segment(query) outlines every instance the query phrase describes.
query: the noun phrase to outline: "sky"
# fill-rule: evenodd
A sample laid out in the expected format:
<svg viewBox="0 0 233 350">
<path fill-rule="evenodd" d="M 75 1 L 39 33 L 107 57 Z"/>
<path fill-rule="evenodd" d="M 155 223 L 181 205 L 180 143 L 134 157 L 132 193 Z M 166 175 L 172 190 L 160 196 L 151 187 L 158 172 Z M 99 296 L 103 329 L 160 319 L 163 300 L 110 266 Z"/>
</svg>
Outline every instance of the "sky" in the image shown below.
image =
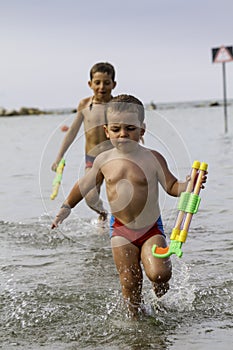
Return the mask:
<svg viewBox="0 0 233 350">
<path fill-rule="evenodd" d="M 90 67 L 94 64 L 102 61 L 112 63 L 116 70 L 117 85 L 112 95 L 126 93 L 134 95 L 146 103 L 153 101 L 157 103 L 205 100 L 218 100 L 223 98 L 223 84 L 222 63 L 212 63 L 212 49 L 223 46 L 233 46 L 233 0 L 225 0 L 97 0 L 0 0 L 0 106 L 8 109 L 21 107 L 54 108 L 76 108 L 79 100 L 92 94 L 88 84 Z M 233 62 L 228 62 L 226 66 L 227 98 L 233 98 Z"/>
</svg>

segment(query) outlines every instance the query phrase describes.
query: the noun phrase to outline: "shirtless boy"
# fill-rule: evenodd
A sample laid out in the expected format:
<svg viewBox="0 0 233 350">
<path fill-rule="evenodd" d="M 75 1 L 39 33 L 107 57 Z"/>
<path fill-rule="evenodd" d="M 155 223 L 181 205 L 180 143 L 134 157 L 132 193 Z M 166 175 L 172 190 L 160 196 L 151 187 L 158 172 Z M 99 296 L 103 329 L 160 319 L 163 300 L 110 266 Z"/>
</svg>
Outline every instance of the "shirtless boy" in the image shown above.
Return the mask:
<svg viewBox="0 0 233 350">
<path fill-rule="evenodd" d="M 85 137 L 86 174 L 91 169 L 94 159 L 99 153 L 112 147 L 111 144 L 107 138 L 103 128 L 104 122 L 104 114 L 105 104 L 111 100 L 112 96 L 111 94 L 116 85 L 115 78 L 115 68 L 109 63 L 104 63 L 100 62 L 93 66 L 90 71 L 90 80 L 88 83 L 89 87 L 93 90 L 93 96 L 85 98 L 79 102 L 77 110 L 77 115 L 65 136 L 55 161 L 52 165 L 52 170 L 55 171 L 61 159 L 74 140 L 83 122 L 84 123 Z M 89 207 L 99 214 L 99 220 L 104 221 L 107 217 L 107 213 L 103 206 L 102 200 L 99 198 L 101 182 L 99 183 L 94 190 L 90 191 L 85 197 L 86 202 Z"/>
<path fill-rule="evenodd" d="M 158 200 L 159 195 L 158 190 L 159 182 L 168 194 L 172 196 L 178 196 L 185 190 L 190 177 L 185 182 L 179 182 L 175 176 L 169 170 L 165 159 L 159 152 L 144 147 L 139 144 L 140 137 L 145 133 L 144 110 L 142 103 L 134 97 L 129 95 L 119 95 L 111 100 L 106 107 L 106 118 L 105 131 L 114 148 L 106 151 L 97 156 L 90 172 L 77 181 L 54 220 L 51 228 L 57 227 L 70 213 L 72 208 L 81 201 L 88 191 L 105 180 L 108 199 L 112 213 L 111 224 L 111 244 L 114 261 L 119 274 L 123 297 L 126 302 L 131 315 L 136 316 L 140 308 L 143 277 L 141 262 L 147 276 L 152 283 L 153 288 L 158 298 L 166 293 L 169 287 L 168 281 L 171 277 L 172 271 L 171 262 L 169 258 L 162 259 L 153 257 L 151 248 L 154 244 L 163 247 L 167 245 L 163 229 Z M 205 176 L 202 183 L 206 181 Z"/>
</svg>

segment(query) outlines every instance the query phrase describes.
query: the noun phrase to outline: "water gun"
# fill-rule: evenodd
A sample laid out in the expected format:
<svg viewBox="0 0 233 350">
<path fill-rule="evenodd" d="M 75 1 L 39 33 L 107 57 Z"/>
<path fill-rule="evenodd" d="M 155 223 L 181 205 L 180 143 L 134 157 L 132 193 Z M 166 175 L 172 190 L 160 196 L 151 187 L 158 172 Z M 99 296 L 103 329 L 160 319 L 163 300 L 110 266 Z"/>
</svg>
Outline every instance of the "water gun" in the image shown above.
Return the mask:
<svg viewBox="0 0 233 350">
<path fill-rule="evenodd" d="M 56 171 L 56 175 L 53 181 L 53 190 L 51 195 L 50 196 L 51 200 L 54 200 L 56 197 L 58 193 L 62 178 L 63 172 L 65 165 L 65 160 L 66 159 L 62 158 L 57 167 Z"/>
<path fill-rule="evenodd" d="M 188 184 L 185 192 L 182 192 L 179 200 L 178 207 L 179 212 L 176 221 L 175 226 L 172 231 L 170 238 L 170 246 L 164 248 L 158 247 L 155 243 L 152 248 L 152 253 L 154 257 L 161 258 L 165 258 L 175 254 L 179 257 L 182 257 L 183 253 L 181 249 L 183 243 L 185 243 L 188 233 L 189 228 L 192 218 L 193 214 L 197 213 L 201 198 L 199 197 L 199 193 L 201 189 L 202 185 L 202 176 L 207 172 L 208 164 L 203 162 L 201 163 L 198 161 L 194 161 L 193 166 L 192 164 L 191 178 Z"/>
</svg>

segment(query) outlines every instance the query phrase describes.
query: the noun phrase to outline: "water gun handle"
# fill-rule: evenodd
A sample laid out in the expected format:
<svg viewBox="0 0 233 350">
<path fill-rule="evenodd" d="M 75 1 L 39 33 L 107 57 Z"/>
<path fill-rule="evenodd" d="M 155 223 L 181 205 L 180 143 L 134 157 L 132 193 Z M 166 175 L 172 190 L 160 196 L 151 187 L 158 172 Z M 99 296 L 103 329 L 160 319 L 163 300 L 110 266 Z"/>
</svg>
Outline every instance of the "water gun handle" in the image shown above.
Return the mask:
<svg viewBox="0 0 233 350">
<path fill-rule="evenodd" d="M 186 214 L 185 220 L 183 226 L 183 231 L 188 233 L 189 228 L 192 218 L 193 214 L 194 214 L 197 212 L 200 201 L 200 197 L 198 196 L 201 190 L 202 186 L 202 176 L 206 173 L 207 169 L 207 164 L 205 163 L 201 163 L 199 170 L 197 179 L 195 179 L 195 185 L 193 190 L 193 194 L 197 200 L 197 204 L 196 202 L 197 207 L 196 209 L 194 208 L 188 212 Z"/>
<path fill-rule="evenodd" d="M 180 199 L 178 207 L 179 211 L 176 222 L 171 234 L 170 238 L 171 242 L 169 247 L 163 248 L 153 245 L 152 249 L 152 253 L 154 257 L 162 258 L 166 258 L 175 253 L 178 257 L 181 257 L 183 253 L 181 249 L 182 245 L 186 240 L 188 233 L 189 228 L 192 218 L 193 214 L 197 212 L 200 202 L 199 193 L 202 187 L 202 177 L 207 171 L 208 164 L 195 161 L 192 166 L 191 179 L 187 186 L 186 191 L 182 193 Z"/>
<path fill-rule="evenodd" d="M 190 177 L 191 177 L 190 181 L 189 181 L 186 189 L 186 193 L 190 193 L 193 191 L 195 184 L 196 177 L 201 164 L 200 163 L 199 161 L 194 161 L 193 163 L 191 172 Z M 179 229 L 181 227 L 183 220 L 185 216 L 185 211 L 180 210 L 177 217 L 175 225 L 175 228 Z"/>
<path fill-rule="evenodd" d="M 53 181 L 53 190 L 51 196 L 50 194 L 50 199 L 53 200 L 55 199 L 58 193 L 59 189 L 62 179 L 62 177 L 65 165 L 65 160 L 66 159 L 62 158 L 56 170 L 56 175 Z"/>
</svg>

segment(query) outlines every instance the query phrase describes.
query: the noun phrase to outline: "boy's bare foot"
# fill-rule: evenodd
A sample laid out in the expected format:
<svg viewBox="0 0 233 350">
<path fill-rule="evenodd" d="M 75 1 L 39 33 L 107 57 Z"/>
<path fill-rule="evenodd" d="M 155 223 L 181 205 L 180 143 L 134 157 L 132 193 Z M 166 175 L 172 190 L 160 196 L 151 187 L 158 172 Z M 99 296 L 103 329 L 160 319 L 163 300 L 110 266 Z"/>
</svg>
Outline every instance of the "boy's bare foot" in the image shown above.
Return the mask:
<svg viewBox="0 0 233 350">
<path fill-rule="evenodd" d="M 169 289 L 169 283 L 167 282 L 159 283 L 155 283 L 154 281 L 153 285 L 153 289 L 157 297 L 159 298 L 166 294 Z"/>
</svg>

